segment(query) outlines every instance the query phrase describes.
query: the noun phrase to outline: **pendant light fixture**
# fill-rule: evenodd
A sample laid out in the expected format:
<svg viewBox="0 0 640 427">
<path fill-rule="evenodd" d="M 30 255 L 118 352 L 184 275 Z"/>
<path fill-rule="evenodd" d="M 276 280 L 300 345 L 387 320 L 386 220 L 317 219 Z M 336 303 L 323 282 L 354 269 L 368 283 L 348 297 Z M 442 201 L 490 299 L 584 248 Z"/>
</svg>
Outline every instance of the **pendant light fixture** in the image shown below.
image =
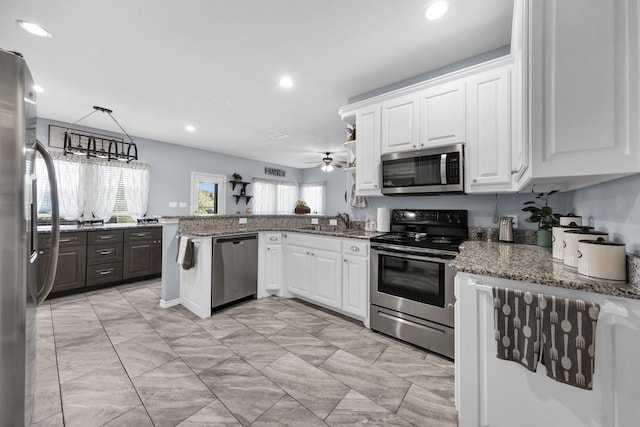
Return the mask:
<svg viewBox="0 0 640 427">
<path fill-rule="evenodd" d="M 114 160 L 122 161 L 128 163 L 138 159 L 137 147 L 132 138 L 122 127 L 112 114 L 112 110 L 103 107 L 93 106 L 93 111 L 80 118 L 68 127 L 64 133 L 64 140 L 63 151 L 64 155 L 83 155 L 89 157 L 95 157 L 105 159 L 109 161 Z M 77 133 L 69 128 L 97 112 L 107 113 L 120 129 L 128 138 L 129 142 Z"/>
</svg>

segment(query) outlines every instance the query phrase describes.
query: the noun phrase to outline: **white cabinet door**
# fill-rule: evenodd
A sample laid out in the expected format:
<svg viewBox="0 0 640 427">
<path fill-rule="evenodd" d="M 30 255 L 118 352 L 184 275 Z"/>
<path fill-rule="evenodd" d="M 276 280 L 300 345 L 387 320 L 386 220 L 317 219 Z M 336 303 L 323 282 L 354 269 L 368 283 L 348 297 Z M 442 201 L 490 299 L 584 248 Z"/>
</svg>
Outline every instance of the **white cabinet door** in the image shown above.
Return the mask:
<svg viewBox="0 0 640 427">
<path fill-rule="evenodd" d="M 381 127 L 381 154 L 411 150 L 419 148 L 418 137 L 418 98 L 415 94 L 396 98 L 386 102 L 381 105 L 382 122 Z"/>
<path fill-rule="evenodd" d="M 486 72 L 468 79 L 468 136 L 465 157 L 468 170 L 467 192 L 484 192 L 507 191 L 511 190 L 510 147 L 511 112 L 510 107 L 510 83 L 511 67 L 507 66 Z"/>
<path fill-rule="evenodd" d="M 430 88 L 420 92 L 420 127 L 419 148 L 428 148 L 434 146 L 446 144 L 461 143 L 466 142 L 465 101 L 465 82 L 461 81 Z"/>
<path fill-rule="evenodd" d="M 342 254 L 315 249 L 311 249 L 312 267 L 312 298 L 317 301 L 328 306 L 340 309 L 342 298 Z"/>
<path fill-rule="evenodd" d="M 531 83 L 533 170 L 534 177 L 597 175 L 635 173 L 640 171 L 640 67 L 639 2 L 635 0 L 603 1 L 564 0 L 560 1 L 531 1 Z"/>
<path fill-rule="evenodd" d="M 381 195 L 381 189 L 380 185 L 381 181 L 380 138 L 380 105 L 378 104 L 363 109 L 357 112 L 356 117 L 357 134 L 356 153 L 356 195 L 375 196 Z"/>
<path fill-rule="evenodd" d="M 265 267 L 265 290 L 280 290 L 282 285 L 282 262 L 283 258 L 282 251 L 282 245 L 278 244 L 274 244 L 270 245 L 266 245 L 265 260 L 264 269 Z"/>
<path fill-rule="evenodd" d="M 343 272 L 342 281 L 343 287 L 342 308 L 344 311 L 361 318 L 365 318 L 368 313 L 368 288 L 369 282 L 368 277 L 369 261 L 368 257 L 345 255 L 343 257 Z"/>
<path fill-rule="evenodd" d="M 310 249 L 295 245 L 286 245 L 286 281 L 288 291 L 298 295 L 311 297 L 311 260 Z"/>
</svg>

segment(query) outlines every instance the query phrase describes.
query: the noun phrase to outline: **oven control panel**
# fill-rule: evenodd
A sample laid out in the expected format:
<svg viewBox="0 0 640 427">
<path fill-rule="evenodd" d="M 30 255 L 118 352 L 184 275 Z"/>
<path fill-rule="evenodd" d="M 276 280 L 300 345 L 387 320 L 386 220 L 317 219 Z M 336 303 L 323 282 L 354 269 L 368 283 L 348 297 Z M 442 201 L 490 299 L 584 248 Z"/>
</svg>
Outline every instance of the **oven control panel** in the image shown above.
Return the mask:
<svg viewBox="0 0 640 427">
<path fill-rule="evenodd" d="M 453 226 L 467 227 L 467 221 L 468 211 L 464 210 L 414 210 L 394 209 L 392 212 L 392 224 L 417 224 L 430 225 Z"/>
</svg>

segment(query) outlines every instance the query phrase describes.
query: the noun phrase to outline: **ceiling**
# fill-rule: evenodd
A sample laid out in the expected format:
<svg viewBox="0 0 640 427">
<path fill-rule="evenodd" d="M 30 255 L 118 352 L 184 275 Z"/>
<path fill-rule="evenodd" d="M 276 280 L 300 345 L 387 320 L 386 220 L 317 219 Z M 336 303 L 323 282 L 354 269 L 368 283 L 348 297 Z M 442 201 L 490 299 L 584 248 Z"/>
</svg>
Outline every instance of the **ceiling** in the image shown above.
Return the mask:
<svg viewBox="0 0 640 427">
<path fill-rule="evenodd" d="M 94 105 L 110 108 L 127 133 L 135 136 L 299 168 L 311 167 L 306 162 L 322 159 L 324 151 L 340 152 L 347 133 L 336 112 L 349 98 L 509 44 L 513 0 L 450 0 L 450 12 L 438 21 L 427 21 L 422 17 L 429 0 L 122 0 L 106 1 L 84 0 L 1 0 L 0 5 L 0 48 L 22 52 L 38 85 L 46 89 L 39 97 L 37 116 L 72 123 L 91 111 Z M 54 37 L 42 39 L 25 32 L 14 22 L 19 19 L 35 22 L 47 28 Z M 119 131 L 105 114 L 95 114 L 79 124 L 111 131 Z M 280 88 L 279 79 L 286 74 L 294 80 L 293 88 Z M 275 140 L 267 136 L 278 132 L 287 134 L 289 138 Z M 187 123 L 197 127 L 194 133 L 184 131 Z"/>
</svg>

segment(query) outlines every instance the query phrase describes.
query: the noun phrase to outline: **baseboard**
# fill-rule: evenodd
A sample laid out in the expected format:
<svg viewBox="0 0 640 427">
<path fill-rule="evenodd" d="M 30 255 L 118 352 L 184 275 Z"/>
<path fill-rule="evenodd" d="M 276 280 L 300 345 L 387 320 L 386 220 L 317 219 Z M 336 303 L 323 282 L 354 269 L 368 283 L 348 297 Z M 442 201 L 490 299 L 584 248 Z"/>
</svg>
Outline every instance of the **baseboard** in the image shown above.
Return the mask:
<svg viewBox="0 0 640 427">
<path fill-rule="evenodd" d="M 177 298 L 176 299 L 165 301 L 161 299 L 160 302 L 160 307 L 163 308 L 169 308 L 177 305 L 180 304 L 180 300 L 181 299 Z"/>
</svg>

